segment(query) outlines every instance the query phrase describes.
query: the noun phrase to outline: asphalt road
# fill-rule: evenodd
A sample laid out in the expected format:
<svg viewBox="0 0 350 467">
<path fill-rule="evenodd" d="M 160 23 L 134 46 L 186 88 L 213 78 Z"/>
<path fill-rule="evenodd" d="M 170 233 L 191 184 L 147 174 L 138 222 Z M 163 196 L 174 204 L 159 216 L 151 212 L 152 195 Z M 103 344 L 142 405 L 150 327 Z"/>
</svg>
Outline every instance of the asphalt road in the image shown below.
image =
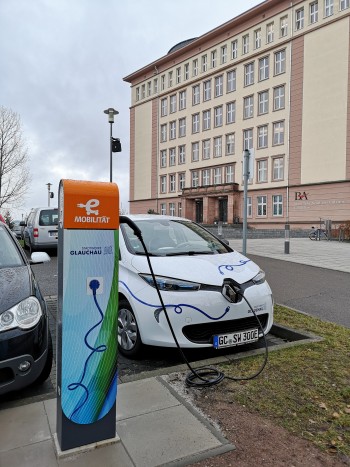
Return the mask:
<svg viewBox="0 0 350 467">
<path fill-rule="evenodd" d="M 275 303 L 283 305 L 350 328 L 350 275 L 347 273 L 320 268 L 259 256 L 249 255 L 266 273 L 268 281 L 273 292 Z M 44 296 L 57 296 L 57 256 L 51 254 L 51 259 L 50 263 L 32 266 Z"/>
</svg>

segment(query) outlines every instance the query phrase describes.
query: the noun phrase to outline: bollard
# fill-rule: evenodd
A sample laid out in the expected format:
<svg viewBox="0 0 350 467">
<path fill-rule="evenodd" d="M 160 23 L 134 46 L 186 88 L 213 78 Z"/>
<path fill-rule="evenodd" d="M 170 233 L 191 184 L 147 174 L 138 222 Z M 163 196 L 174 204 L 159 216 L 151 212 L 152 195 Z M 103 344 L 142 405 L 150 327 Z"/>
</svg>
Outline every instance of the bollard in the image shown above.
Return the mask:
<svg viewBox="0 0 350 467">
<path fill-rule="evenodd" d="M 285 224 L 285 235 L 284 252 L 285 254 L 289 254 L 290 252 L 290 226 L 289 224 Z"/>
</svg>

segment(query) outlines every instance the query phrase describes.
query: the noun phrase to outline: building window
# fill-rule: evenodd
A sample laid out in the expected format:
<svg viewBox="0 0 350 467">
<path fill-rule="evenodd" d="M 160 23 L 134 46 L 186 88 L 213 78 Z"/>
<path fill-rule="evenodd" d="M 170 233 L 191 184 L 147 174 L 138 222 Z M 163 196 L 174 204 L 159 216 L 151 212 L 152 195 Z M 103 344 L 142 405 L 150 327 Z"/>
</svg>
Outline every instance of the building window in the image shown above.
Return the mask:
<svg viewBox="0 0 350 467">
<path fill-rule="evenodd" d="M 143 100 L 146 96 L 145 92 L 146 94 L 146 91 L 145 84 L 143 84 L 141 88 L 141 96 Z"/>
<path fill-rule="evenodd" d="M 204 111 L 203 112 L 203 130 L 207 130 L 210 129 L 211 125 L 211 110 L 206 110 Z"/>
<path fill-rule="evenodd" d="M 223 95 L 223 75 L 222 75 L 215 77 L 215 97 L 218 97 Z"/>
<path fill-rule="evenodd" d="M 192 162 L 195 162 L 199 161 L 199 142 L 196 142 L 192 143 L 192 151 L 191 158 Z"/>
<path fill-rule="evenodd" d="M 208 80 L 203 83 L 203 101 L 207 101 L 211 99 L 211 80 Z"/>
<path fill-rule="evenodd" d="M 261 81 L 265 80 L 269 78 L 269 56 L 268 56 L 260 58 L 259 61 L 259 81 Z"/>
<path fill-rule="evenodd" d="M 267 199 L 266 195 L 262 195 L 264 196 L 257 196 L 257 216 L 259 217 L 268 215 L 267 214 Z"/>
<path fill-rule="evenodd" d="M 282 157 L 276 157 L 274 158 L 273 159 L 273 166 L 272 175 L 273 181 L 283 180 L 284 176 L 284 158 Z"/>
<path fill-rule="evenodd" d="M 163 168 L 167 166 L 167 150 L 161 150 L 160 153 L 160 167 Z"/>
<path fill-rule="evenodd" d="M 214 157 L 222 157 L 222 137 L 220 136 L 214 138 Z"/>
<path fill-rule="evenodd" d="M 207 55 L 203 55 L 201 59 L 201 66 L 202 72 L 206 72 L 207 70 L 207 65 L 208 67 L 207 60 Z"/>
<path fill-rule="evenodd" d="M 233 133 L 231 133 L 226 135 L 226 155 L 233 155 L 235 152 L 235 134 Z"/>
<path fill-rule="evenodd" d="M 195 105 L 199 104 L 200 102 L 200 85 L 194 85 L 192 89 L 192 104 Z"/>
<path fill-rule="evenodd" d="M 333 0 L 325 0 L 324 6 L 325 16 L 328 17 L 332 15 L 333 15 L 334 11 L 334 4 Z"/>
<path fill-rule="evenodd" d="M 184 90 L 179 93 L 179 110 L 182 110 L 186 108 L 186 90 Z"/>
<path fill-rule="evenodd" d="M 249 51 L 249 34 L 247 34 L 242 37 L 242 53 L 243 55 L 248 53 Z"/>
<path fill-rule="evenodd" d="M 178 177 L 178 181 L 179 191 L 182 191 L 185 187 L 185 174 L 186 173 L 182 172 L 180 173 L 179 173 Z"/>
<path fill-rule="evenodd" d="M 303 28 L 304 26 L 304 8 L 299 8 L 301 9 L 296 10 L 295 15 L 295 26 L 296 30 L 299 30 Z"/>
<path fill-rule="evenodd" d="M 155 94 L 159 93 L 158 92 L 158 78 L 155 78 L 153 82 L 154 95 Z"/>
<path fill-rule="evenodd" d="M 258 149 L 265 148 L 268 146 L 268 127 L 267 125 L 263 125 L 263 126 L 258 127 Z"/>
<path fill-rule="evenodd" d="M 210 184 L 210 169 L 203 169 L 202 172 L 202 186 L 209 186 Z"/>
<path fill-rule="evenodd" d="M 234 181 L 234 169 L 233 165 L 230 165 L 225 167 L 225 183 L 233 183 Z"/>
<path fill-rule="evenodd" d="M 199 113 L 195 113 L 197 114 L 192 115 L 192 133 L 198 133 L 200 130 L 200 117 Z"/>
<path fill-rule="evenodd" d="M 161 90 L 164 91 L 165 89 L 165 75 L 162 75 L 161 78 Z"/>
<path fill-rule="evenodd" d="M 186 160 L 185 149 L 185 145 L 182 145 L 178 147 L 178 163 L 181 164 L 185 164 Z"/>
<path fill-rule="evenodd" d="M 148 97 L 151 96 L 152 90 L 152 85 L 151 81 L 147 83 L 147 95 Z"/>
<path fill-rule="evenodd" d="M 244 85 L 247 86 L 254 84 L 254 62 L 252 62 L 244 66 Z"/>
<path fill-rule="evenodd" d="M 269 97 L 268 91 L 265 91 L 258 93 L 258 114 L 261 115 L 268 113 L 268 109 Z"/>
<path fill-rule="evenodd" d="M 253 95 L 252 95 L 244 98 L 244 112 L 243 117 L 244 119 L 251 118 L 253 117 L 254 109 L 253 110 L 254 100 Z"/>
<path fill-rule="evenodd" d="M 181 217 L 182 217 L 182 204 L 180 201 L 178 204 L 178 216 Z"/>
<path fill-rule="evenodd" d="M 186 118 L 183 118 L 179 119 L 179 137 L 185 137 L 186 135 Z"/>
<path fill-rule="evenodd" d="M 221 63 L 221 64 L 225 64 L 227 61 L 227 45 L 225 45 L 221 47 L 220 51 L 221 59 L 220 57 Z"/>
<path fill-rule="evenodd" d="M 267 160 L 265 159 L 263 160 L 261 160 L 257 161 L 257 181 L 260 183 L 267 182 Z"/>
<path fill-rule="evenodd" d="M 310 4 L 309 8 L 310 24 L 314 24 L 314 23 L 318 22 L 318 3 L 317 1 Z"/>
<path fill-rule="evenodd" d="M 176 152 L 175 148 L 170 148 L 169 151 L 169 166 L 175 166 L 176 164 Z"/>
<path fill-rule="evenodd" d="M 191 174 L 191 187 L 198 187 L 199 183 L 198 171 L 192 171 Z"/>
<path fill-rule="evenodd" d="M 266 27 L 266 41 L 268 44 L 273 42 L 274 40 L 274 23 L 268 23 Z"/>
<path fill-rule="evenodd" d="M 166 176 L 161 176 L 160 179 L 160 192 L 162 193 L 166 193 Z"/>
<path fill-rule="evenodd" d="M 236 59 L 238 54 L 238 42 L 237 40 L 233 40 L 231 43 L 231 59 Z"/>
<path fill-rule="evenodd" d="M 211 68 L 215 68 L 217 63 L 217 50 L 213 50 L 212 52 L 211 50 Z"/>
<path fill-rule="evenodd" d="M 168 102 L 167 98 L 165 98 L 161 100 L 161 115 L 162 117 L 167 115 L 167 106 Z"/>
<path fill-rule="evenodd" d="M 274 195 L 272 196 L 273 212 L 273 216 L 282 216 L 283 214 L 283 200 L 282 195 Z"/>
<path fill-rule="evenodd" d="M 231 102 L 226 104 L 226 124 L 230 124 L 235 122 L 236 105 L 235 102 Z"/>
<path fill-rule="evenodd" d="M 227 93 L 232 92 L 236 90 L 236 70 L 232 70 L 228 72 L 227 73 Z"/>
<path fill-rule="evenodd" d="M 168 86 L 169 88 L 172 87 L 173 83 L 173 73 L 174 72 L 170 71 L 168 73 Z"/>
<path fill-rule="evenodd" d="M 180 84 L 181 82 L 181 67 L 177 67 L 179 68 L 176 68 L 176 84 Z"/>
<path fill-rule="evenodd" d="M 161 203 L 160 206 L 160 214 L 162 215 L 166 215 L 166 203 Z"/>
<path fill-rule="evenodd" d="M 163 124 L 162 126 L 161 124 L 160 131 L 160 141 L 162 142 L 166 142 L 167 140 L 167 124 Z"/>
<path fill-rule="evenodd" d="M 281 50 L 281 51 L 276 52 L 274 56 L 275 61 L 274 70 L 275 75 L 285 73 L 286 69 L 286 57 L 285 50 Z"/>
<path fill-rule="evenodd" d="M 249 195 L 247 198 L 247 217 L 252 217 L 252 199 Z"/>
<path fill-rule="evenodd" d="M 176 112 L 177 108 L 176 94 L 174 94 L 170 96 L 170 113 L 172 113 Z"/>
<path fill-rule="evenodd" d="M 340 0 L 340 10 L 343 10 L 349 8 L 350 4 L 350 0 Z"/>
<path fill-rule="evenodd" d="M 221 106 L 217 106 L 219 107 L 214 108 L 214 125 L 215 127 L 219 127 L 223 125 L 223 107 Z"/>
<path fill-rule="evenodd" d="M 187 62 L 184 66 L 184 80 L 188 80 L 189 78 L 189 65 Z"/>
<path fill-rule="evenodd" d="M 196 77 L 198 74 L 198 69 L 199 71 L 198 64 L 198 59 L 194 59 L 192 63 L 192 73 L 193 77 Z"/>
<path fill-rule="evenodd" d="M 176 176 L 174 174 L 170 174 L 172 175 L 169 175 L 169 192 L 173 193 L 174 192 L 176 191 Z"/>
<path fill-rule="evenodd" d="M 283 85 L 275 88 L 274 89 L 274 110 L 279 110 L 284 108 L 285 106 L 285 86 Z"/>
<path fill-rule="evenodd" d="M 275 122 L 273 125 L 273 145 L 280 145 L 284 144 L 284 121 L 278 121 L 280 122 Z"/>
<path fill-rule="evenodd" d="M 254 45 L 255 49 L 259 49 L 261 46 L 261 28 L 260 28 L 254 31 Z"/>
<path fill-rule="evenodd" d="M 243 149 L 252 149 L 253 147 L 253 129 L 247 129 L 243 131 Z"/>
<path fill-rule="evenodd" d="M 207 160 L 210 159 L 210 139 L 205 139 L 207 140 L 203 140 L 202 145 L 202 158 L 203 160 Z"/>
<path fill-rule="evenodd" d="M 171 140 L 176 138 L 176 121 L 173 121 L 169 123 L 169 139 Z"/>
<path fill-rule="evenodd" d="M 170 216 L 175 216 L 175 203 L 171 202 L 170 204 L 169 202 L 169 212 Z"/>
<path fill-rule="evenodd" d="M 286 37 L 288 33 L 288 18 L 289 17 L 285 16 L 280 19 L 280 37 Z"/>
<path fill-rule="evenodd" d="M 221 167 L 217 167 L 213 169 L 213 181 L 214 185 L 218 185 L 222 183 L 222 171 Z"/>
<path fill-rule="evenodd" d="M 136 89 L 136 101 L 139 101 L 140 99 L 140 89 L 138 86 Z"/>
</svg>

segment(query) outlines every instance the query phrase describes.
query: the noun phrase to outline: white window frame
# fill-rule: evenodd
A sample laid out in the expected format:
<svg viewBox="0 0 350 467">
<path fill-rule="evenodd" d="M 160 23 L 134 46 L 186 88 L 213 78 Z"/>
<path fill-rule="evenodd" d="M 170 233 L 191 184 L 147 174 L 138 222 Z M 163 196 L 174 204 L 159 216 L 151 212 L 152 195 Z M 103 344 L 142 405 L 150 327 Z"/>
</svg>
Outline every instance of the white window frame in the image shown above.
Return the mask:
<svg viewBox="0 0 350 467">
<path fill-rule="evenodd" d="M 245 34 L 242 38 L 242 54 L 244 55 L 249 53 L 249 34 Z"/>
<path fill-rule="evenodd" d="M 168 73 L 168 86 L 169 88 L 172 87 L 173 83 L 173 73 L 174 72 L 170 71 Z"/>
<path fill-rule="evenodd" d="M 211 153 L 211 141 L 210 139 L 206 139 L 202 141 L 202 158 L 203 160 L 207 160 L 210 159 Z"/>
<path fill-rule="evenodd" d="M 267 159 L 262 159 L 257 161 L 257 183 L 266 183 L 268 180 L 268 163 Z"/>
<path fill-rule="evenodd" d="M 340 11 L 342 11 L 349 8 L 350 6 L 350 0 L 340 0 L 340 4 L 339 7 Z"/>
<path fill-rule="evenodd" d="M 161 99 L 161 115 L 162 117 L 167 116 L 167 112 L 168 102 L 167 96 L 166 98 Z"/>
<path fill-rule="evenodd" d="M 160 142 L 166 142 L 167 140 L 167 124 L 162 124 L 160 128 Z"/>
<path fill-rule="evenodd" d="M 296 30 L 300 30 L 304 28 L 304 9 L 303 7 L 298 9 L 295 12 L 295 28 Z"/>
<path fill-rule="evenodd" d="M 186 107 L 186 90 L 184 90 L 179 92 L 179 110 L 184 110 Z"/>
<path fill-rule="evenodd" d="M 286 37 L 288 34 L 288 16 L 284 16 L 280 18 L 280 37 Z"/>
<path fill-rule="evenodd" d="M 222 46 L 221 45 L 220 52 L 220 58 L 221 64 L 225 64 L 227 61 L 227 46 L 226 44 Z"/>
<path fill-rule="evenodd" d="M 332 0 L 324 0 L 324 11 L 325 17 L 328 17 L 333 15 L 334 13 L 334 1 Z"/>
<path fill-rule="evenodd" d="M 284 160 L 283 156 L 278 156 L 273 158 L 272 163 L 272 180 L 275 181 L 279 181 L 284 179 Z"/>
<path fill-rule="evenodd" d="M 184 117 L 179 119 L 179 137 L 185 137 L 186 135 L 186 117 Z"/>
<path fill-rule="evenodd" d="M 202 127 L 203 131 L 205 130 L 209 130 L 211 127 L 211 111 L 210 109 L 208 110 L 204 110 L 203 113 L 203 122 Z"/>
<path fill-rule="evenodd" d="M 215 68 L 217 64 L 217 51 L 216 49 L 211 51 L 211 68 Z"/>
<path fill-rule="evenodd" d="M 266 25 L 266 43 L 268 44 L 273 42 L 274 40 L 274 23 L 272 22 Z"/>
<path fill-rule="evenodd" d="M 236 59 L 238 55 L 238 40 L 236 39 L 232 41 L 231 42 L 231 59 Z"/>
<path fill-rule="evenodd" d="M 236 117 L 236 102 L 234 101 L 226 104 L 226 124 L 230 124 L 235 123 Z"/>
<path fill-rule="evenodd" d="M 243 149 L 248 149 L 248 150 L 253 148 L 253 130 L 254 129 L 251 128 L 243 130 Z"/>
<path fill-rule="evenodd" d="M 233 164 L 229 164 L 231 165 L 225 166 L 225 183 L 234 183 L 234 168 Z"/>
<path fill-rule="evenodd" d="M 158 78 L 155 78 L 153 81 L 153 88 L 154 94 L 157 94 L 158 92 Z"/>
<path fill-rule="evenodd" d="M 267 114 L 269 110 L 269 92 L 270 91 L 266 90 L 259 93 L 258 94 L 258 115 L 260 115 Z"/>
<path fill-rule="evenodd" d="M 176 175 L 174 174 L 169 174 L 169 192 L 172 193 L 176 192 Z"/>
<path fill-rule="evenodd" d="M 269 78 L 269 56 L 265 56 L 261 58 L 260 58 L 258 63 L 259 65 L 259 81 L 263 81 Z"/>
<path fill-rule="evenodd" d="M 215 158 L 222 157 L 222 136 L 217 136 L 216 138 L 215 136 L 213 141 L 214 147 L 214 152 L 213 157 Z"/>
<path fill-rule="evenodd" d="M 315 2 L 310 3 L 309 8 L 309 12 L 310 24 L 314 24 L 314 23 L 318 22 L 318 1 L 313 1 Z"/>
<path fill-rule="evenodd" d="M 254 62 L 249 62 L 251 63 L 246 64 L 244 68 L 244 84 L 245 86 L 249 86 L 254 84 Z"/>
<path fill-rule="evenodd" d="M 189 63 L 186 63 L 184 66 L 184 79 L 185 81 L 189 79 Z"/>
<path fill-rule="evenodd" d="M 162 175 L 161 177 L 160 175 L 160 193 L 166 193 L 167 181 L 167 177 L 166 175 Z"/>
<path fill-rule="evenodd" d="M 203 82 L 203 102 L 207 101 L 211 99 L 211 79 L 210 79 Z"/>
<path fill-rule="evenodd" d="M 169 122 L 169 139 L 171 140 L 176 139 L 176 121 L 173 121 Z"/>
<path fill-rule="evenodd" d="M 257 196 L 257 217 L 266 217 L 267 215 L 267 196 L 265 195 L 259 195 L 261 196 Z"/>
<path fill-rule="evenodd" d="M 198 105 L 200 102 L 200 85 L 198 84 L 194 86 L 193 85 L 192 92 L 192 105 Z"/>
<path fill-rule="evenodd" d="M 227 76 L 226 91 L 227 93 L 236 91 L 236 70 L 231 70 L 227 72 Z"/>
<path fill-rule="evenodd" d="M 246 119 L 252 118 L 254 115 L 254 97 L 255 96 L 252 95 L 244 97 L 244 102 L 243 106 L 244 110 L 243 118 Z"/>
<path fill-rule="evenodd" d="M 185 187 L 186 186 L 185 182 L 186 176 L 185 172 L 180 172 L 178 176 L 178 186 L 179 190 L 177 191 L 182 191 Z"/>
<path fill-rule="evenodd" d="M 220 167 L 214 167 L 213 170 L 213 183 L 214 185 L 218 185 L 222 184 L 222 168 Z"/>
<path fill-rule="evenodd" d="M 160 151 L 160 167 L 163 168 L 167 167 L 167 150 L 165 149 Z"/>
<path fill-rule="evenodd" d="M 202 181 L 202 186 L 209 186 L 210 184 L 210 169 L 204 169 L 201 171 Z"/>
<path fill-rule="evenodd" d="M 176 84 L 180 84 L 181 82 L 181 67 L 177 67 L 176 70 Z"/>
<path fill-rule="evenodd" d="M 194 59 L 192 62 L 192 76 L 194 77 L 198 76 L 199 70 L 198 59 Z"/>
<path fill-rule="evenodd" d="M 191 161 L 193 162 L 195 162 L 199 161 L 199 142 L 193 142 L 191 148 Z"/>
<path fill-rule="evenodd" d="M 285 108 L 285 85 L 280 85 L 282 86 L 275 87 L 273 91 L 274 93 L 274 110 L 280 110 Z"/>
<path fill-rule="evenodd" d="M 169 167 L 175 166 L 176 164 L 176 148 L 173 147 L 169 149 Z"/>
<path fill-rule="evenodd" d="M 199 181 L 198 170 L 195 170 L 191 172 L 191 187 L 194 188 L 198 187 L 199 185 Z"/>
<path fill-rule="evenodd" d="M 215 128 L 220 127 L 223 125 L 223 105 L 214 108 L 214 126 Z"/>
<path fill-rule="evenodd" d="M 186 149 L 185 145 L 180 145 L 178 148 L 178 163 L 179 165 L 187 163 L 186 162 Z"/>
<path fill-rule="evenodd" d="M 171 216 L 175 216 L 176 214 L 175 208 L 175 204 L 174 202 L 170 202 L 169 205 L 169 215 Z"/>
<path fill-rule="evenodd" d="M 272 195 L 272 215 L 275 217 L 282 217 L 283 215 L 283 197 L 280 193 L 279 195 Z"/>
<path fill-rule="evenodd" d="M 273 146 L 279 145 L 283 145 L 284 144 L 285 136 L 285 123 L 283 119 L 282 121 L 274 122 L 273 125 Z"/>
<path fill-rule="evenodd" d="M 161 203 L 160 206 L 160 214 L 162 215 L 166 215 L 166 203 Z"/>
<path fill-rule="evenodd" d="M 262 39 L 261 28 L 254 30 L 254 47 L 255 49 L 259 49 L 261 47 Z"/>
<path fill-rule="evenodd" d="M 257 145 L 258 149 L 267 148 L 268 146 L 268 125 L 261 125 L 263 126 L 259 126 L 257 130 L 258 140 Z"/>
<path fill-rule="evenodd" d="M 175 113 L 177 110 L 177 96 L 176 94 L 172 94 L 171 96 L 170 94 L 170 113 Z"/>
<path fill-rule="evenodd" d="M 198 113 L 192 115 L 192 134 L 198 133 L 200 130 L 200 114 Z"/>
<path fill-rule="evenodd" d="M 274 74 L 277 75 L 282 74 L 286 72 L 286 53 L 285 49 L 283 49 L 274 53 Z"/>
<path fill-rule="evenodd" d="M 207 54 L 206 54 L 201 57 L 201 69 L 202 73 L 206 72 L 208 68 Z"/>
<path fill-rule="evenodd" d="M 215 77 L 215 97 L 219 97 L 223 95 L 223 75 L 222 75 Z"/>
<path fill-rule="evenodd" d="M 235 133 L 230 133 L 225 135 L 226 140 L 225 143 L 225 153 L 227 156 L 230 155 L 234 155 L 235 153 Z"/>
</svg>

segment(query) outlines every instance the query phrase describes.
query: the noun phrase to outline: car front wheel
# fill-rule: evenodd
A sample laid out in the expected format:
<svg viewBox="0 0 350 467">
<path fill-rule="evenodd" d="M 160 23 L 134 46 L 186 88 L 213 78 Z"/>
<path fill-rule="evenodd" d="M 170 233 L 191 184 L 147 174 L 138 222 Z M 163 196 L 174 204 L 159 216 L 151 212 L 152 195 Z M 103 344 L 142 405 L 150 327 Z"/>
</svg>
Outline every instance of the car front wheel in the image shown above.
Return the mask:
<svg viewBox="0 0 350 467">
<path fill-rule="evenodd" d="M 119 349 L 122 354 L 127 357 L 136 357 L 139 353 L 142 346 L 142 343 L 136 319 L 133 311 L 128 301 L 126 300 L 120 300 L 118 310 L 118 341 Z"/>
</svg>

